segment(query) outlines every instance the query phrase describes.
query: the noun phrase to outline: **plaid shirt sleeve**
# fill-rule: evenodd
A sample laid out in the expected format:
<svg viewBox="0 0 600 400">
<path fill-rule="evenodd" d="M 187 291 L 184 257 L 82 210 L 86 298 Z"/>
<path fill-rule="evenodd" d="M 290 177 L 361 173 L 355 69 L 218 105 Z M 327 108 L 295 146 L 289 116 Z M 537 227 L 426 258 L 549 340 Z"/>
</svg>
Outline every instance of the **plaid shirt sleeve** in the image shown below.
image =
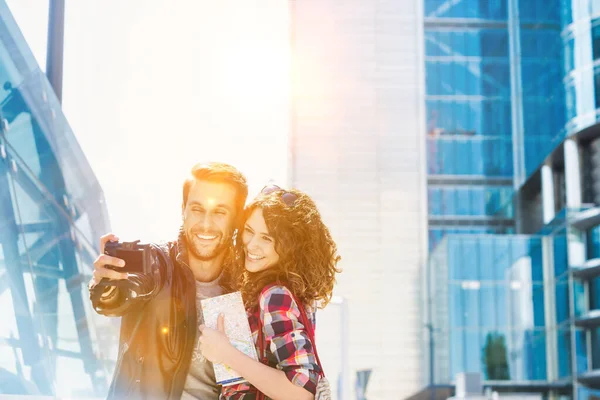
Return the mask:
<svg viewBox="0 0 600 400">
<path fill-rule="evenodd" d="M 303 326 L 299 309 L 288 288 L 281 286 L 267 286 L 260 295 L 259 303 L 265 331 L 266 344 L 277 361 L 277 368 L 285 372 L 288 379 L 294 384 L 302 387 L 314 394 L 316 390 L 317 381 L 320 370 L 315 358 L 313 347 L 306 330 L 312 328 Z"/>
</svg>

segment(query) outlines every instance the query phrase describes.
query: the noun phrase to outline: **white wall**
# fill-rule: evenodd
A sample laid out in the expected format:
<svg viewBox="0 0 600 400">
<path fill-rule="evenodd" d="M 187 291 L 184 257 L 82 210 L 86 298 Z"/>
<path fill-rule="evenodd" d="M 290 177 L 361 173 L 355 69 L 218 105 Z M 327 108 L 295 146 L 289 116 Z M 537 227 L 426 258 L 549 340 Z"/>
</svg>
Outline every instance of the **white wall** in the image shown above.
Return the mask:
<svg viewBox="0 0 600 400">
<path fill-rule="evenodd" d="M 303 0 L 290 2 L 294 39 L 291 162 L 291 184 L 307 192 L 314 197 L 339 246 L 344 271 L 339 277 L 336 294 L 348 298 L 350 385 L 354 386 L 356 369 L 374 368 L 367 394 L 368 400 L 404 398 L 418 391 L 423 385 L 422 327 L 420 293 L 420 270 L 426 256 L 426 205 L 424 145 L 425 123 L 424 115 L 422 1 L 374 0 Z M 330 380 L 335 385 L 339 371 L 340 343 L 339 310 L 332 307 L 318 316 L 318 344 Z"/>
</svg>

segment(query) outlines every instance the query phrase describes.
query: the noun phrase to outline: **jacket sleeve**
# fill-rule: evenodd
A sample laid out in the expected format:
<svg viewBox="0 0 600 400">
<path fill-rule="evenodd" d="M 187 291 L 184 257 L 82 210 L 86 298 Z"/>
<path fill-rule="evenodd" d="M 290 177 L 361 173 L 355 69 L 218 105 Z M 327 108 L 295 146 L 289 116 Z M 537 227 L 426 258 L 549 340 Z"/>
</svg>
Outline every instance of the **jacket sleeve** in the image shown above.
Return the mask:
<svg viewBox="0 0 600 400">
<path fill-rule="evenodd" d="M 119 317 L 133 311 L 139 310 L 149 301 L 157 295 L 164 285 L 168 268 L 170 263 L 168 251 L 158 246 L 153 244 L 151 274 L 137 275 L 139 274 L 131 274 L 126 280 L 113 280 L 103 279 L 97 284 L 88 286 L 91 302 L 94 309 L 97 313 L 107 316 L 115 316 Z"/>
</svg>

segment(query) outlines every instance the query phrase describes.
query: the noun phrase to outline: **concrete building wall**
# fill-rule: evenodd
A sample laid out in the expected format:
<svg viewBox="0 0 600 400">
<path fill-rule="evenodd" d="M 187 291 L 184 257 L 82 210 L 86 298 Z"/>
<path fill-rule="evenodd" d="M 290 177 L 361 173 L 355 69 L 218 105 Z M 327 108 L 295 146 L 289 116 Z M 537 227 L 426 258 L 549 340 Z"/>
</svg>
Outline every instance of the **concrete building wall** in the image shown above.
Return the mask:
<svg viewBox="0 0 600 400">
<path fill-rule="evenodd" d="M 348 379 L 344 398 L 355 398 L 352 394 L 357 370 L 373 369 L 366 396 L 371 400 L 406 398 L 420 389 L 424 382 L 422 345 L 421 270 L 426 258 L 427 203 L 426 198 L 424 91 L 423 84 L 423 5 L 421 1 L 375 0 L 304 0 L 290 2 L 293 51 L 293 92 L 290 147 L 290 184 L 307 192 L 314 197 L 339 246 L 344 272 L 339 276 L 336 294 L 346 298 L 348 306 Z M 341 367 L 341 319 L 339 306 L 332 305 L 317 317 L 318 344 L 330 381 L 336 386 Z"/>
</svg>

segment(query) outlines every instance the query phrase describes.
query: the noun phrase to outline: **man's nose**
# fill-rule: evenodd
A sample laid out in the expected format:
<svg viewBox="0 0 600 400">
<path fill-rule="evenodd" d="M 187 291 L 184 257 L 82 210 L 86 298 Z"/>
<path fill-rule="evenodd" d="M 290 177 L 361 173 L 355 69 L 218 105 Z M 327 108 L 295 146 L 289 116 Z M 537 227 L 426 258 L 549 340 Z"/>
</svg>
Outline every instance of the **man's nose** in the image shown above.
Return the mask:
<svg viewBox="0 0 600 400">
<path fill-rule="evenodd" d="M 210 213 L 205 213 L 203 218 L 201 222 L 203 230 L 205 231 L 209 231 L 212 225 L 212 218 Z"/>
</svg>

